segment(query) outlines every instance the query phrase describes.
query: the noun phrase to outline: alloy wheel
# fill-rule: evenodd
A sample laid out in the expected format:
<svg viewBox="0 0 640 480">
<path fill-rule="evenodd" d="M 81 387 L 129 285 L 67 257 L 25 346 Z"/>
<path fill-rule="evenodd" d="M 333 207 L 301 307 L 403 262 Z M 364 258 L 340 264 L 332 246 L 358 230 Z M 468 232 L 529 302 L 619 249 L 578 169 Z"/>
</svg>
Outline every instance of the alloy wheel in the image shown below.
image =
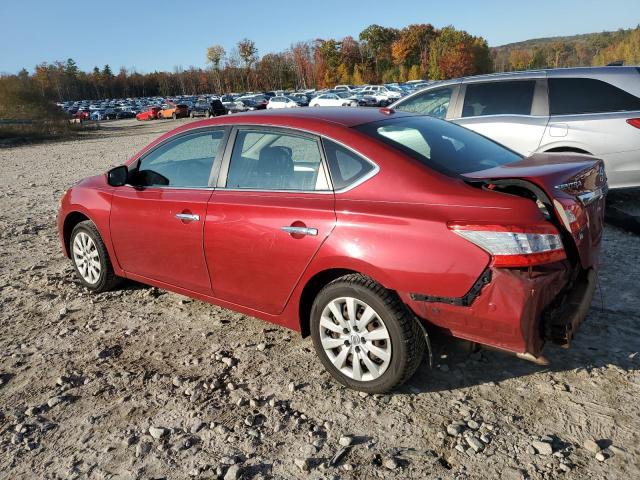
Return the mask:
<svg viewBox="0 0 640 480">
<path fill-rule="evenodd" d="M 325 354 L 337 369 L 346 376 L 357 381 L 367 382 L 379 378 L 387 369 L 391 361 L 392 349 L 389 331 L 377 312 L 365 302 L 353 297 L 340 297 L 330 301 L 323 310 L 319 324 L 320 334 L 320 341 Z"/>
<path fill-rule="evenodd" d="M 74 262 L 80 274 L 85 281 L 90 284 L 95 284 L 99 281 L 102 268 L 98 250 L 96 245 L 92 238 L 87 233 L 80 231 L 75 237 L 73 243 L 73 256 Z"/>
</svg>

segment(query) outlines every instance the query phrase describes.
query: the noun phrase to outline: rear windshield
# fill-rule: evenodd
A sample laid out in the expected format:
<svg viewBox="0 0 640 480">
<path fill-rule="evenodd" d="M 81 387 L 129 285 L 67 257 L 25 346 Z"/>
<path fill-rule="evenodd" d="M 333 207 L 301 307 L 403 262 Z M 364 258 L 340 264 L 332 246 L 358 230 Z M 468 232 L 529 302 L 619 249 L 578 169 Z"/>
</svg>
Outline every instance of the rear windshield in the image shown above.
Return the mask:
<svg viewBox="0 0 640 480">
<path fill-rule="evenodd" d="M 453 123 L 426 116 L 413 116 L 388 119 L 357 126 L 356 129 L 397 149 L 402 151 L 427 166 L 445 174 L 455 176 L 515 162 L 522 159 L 520 155 L 485 137 Z"/>
</svg>

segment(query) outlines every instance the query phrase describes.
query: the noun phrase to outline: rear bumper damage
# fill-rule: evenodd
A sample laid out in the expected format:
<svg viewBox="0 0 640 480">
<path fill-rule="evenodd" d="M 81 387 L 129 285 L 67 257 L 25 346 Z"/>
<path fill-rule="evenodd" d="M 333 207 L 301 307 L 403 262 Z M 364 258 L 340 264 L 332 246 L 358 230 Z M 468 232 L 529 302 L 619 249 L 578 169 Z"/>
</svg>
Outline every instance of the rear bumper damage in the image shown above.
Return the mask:
<svg viewBox="0 0 640 480">
<path fill-rule="evenodd" d="M 563 346 L 568 346 L 587 314 L 595 291 L 597 273 L 592 269 L 572 268 L 566 260 L 542 266 L 525 269 L 511 269 L 491 268 L 484 272 L 476 284 L 479 288 L 459 299 L 446 299 L 417 294 L 408 294 L 406 301 L 418 316 L 430 323 L 448 331 L 453 336 L 519 354 L 525 358 L 538 358 L 547 340 Z"/>
</svg>

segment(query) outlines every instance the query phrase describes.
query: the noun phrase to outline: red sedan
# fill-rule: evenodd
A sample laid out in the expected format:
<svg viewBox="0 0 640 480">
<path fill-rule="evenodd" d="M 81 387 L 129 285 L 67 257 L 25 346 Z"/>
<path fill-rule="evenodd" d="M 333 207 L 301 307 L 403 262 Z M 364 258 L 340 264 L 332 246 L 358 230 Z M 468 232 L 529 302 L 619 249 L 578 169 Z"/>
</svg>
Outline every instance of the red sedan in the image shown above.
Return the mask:
<svg viewBox="0 0 640 480">
<path fill-rule="evenodd" d="M 597 262 L 602 234 L 606 178 L 601 160 L 574 154 L 540 154 L 525 158 L 465 128 L 437 119 L 389 110 L 329 108 L 255 112 L 206 120 L 182 126 L 158 138 L 122 166 L 80 182 L 64 194 L 57 222 L 64 253 L 72 259 L 81 284 L 98 293 L 114 287 L 124 277 L 236 310 L 310 335 L 322 364 L 340 383 L 366 392 L 382 392 L 398 386 L 414 373 L 429 345 L 427 331 L 437 328 L 460 338 L 495 347 L 541 363 L 545 342 L 567 345 L 587 313 L 595 287 Z"/>
<path fill-rule="evenodd" d="M 141 112 L 136 115 L 136 119 L 140 121 L 144 121 L 157 119 L 159 118 L 160 110 L 162 110 L 158 107 L 150 107 L 145 111 Z"/>
</svg>

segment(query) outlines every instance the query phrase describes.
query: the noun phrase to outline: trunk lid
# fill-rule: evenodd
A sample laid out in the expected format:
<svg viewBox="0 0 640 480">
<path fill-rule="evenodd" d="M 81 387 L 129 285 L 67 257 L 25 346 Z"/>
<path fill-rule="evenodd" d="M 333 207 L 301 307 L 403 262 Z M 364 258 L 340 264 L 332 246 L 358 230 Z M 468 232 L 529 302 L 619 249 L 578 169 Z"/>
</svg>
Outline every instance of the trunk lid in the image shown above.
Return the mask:
<svg viewBox="0 0 640 480">
<path fill-rule="evenodd" d="M 556 226 L 564 230 L 565 244 L 570 238 L 573 245 L 564 245 L 575 250 L 583 267 L 587 269 L 596 265 L 603 231 L 604 207 L 604 198 L 608 188 L 603 162 L 590 156 L 577 154 L 553 153 L 536 154 L 513 163 L 474 172 L 463 174 L 464 178 L 473 184 L 480 184 L 487 189 L 509 193 L 516 193 L 520 189 L 528 190 L 535 198 L 538 203 L 542 204 Z"/>
</svg>

